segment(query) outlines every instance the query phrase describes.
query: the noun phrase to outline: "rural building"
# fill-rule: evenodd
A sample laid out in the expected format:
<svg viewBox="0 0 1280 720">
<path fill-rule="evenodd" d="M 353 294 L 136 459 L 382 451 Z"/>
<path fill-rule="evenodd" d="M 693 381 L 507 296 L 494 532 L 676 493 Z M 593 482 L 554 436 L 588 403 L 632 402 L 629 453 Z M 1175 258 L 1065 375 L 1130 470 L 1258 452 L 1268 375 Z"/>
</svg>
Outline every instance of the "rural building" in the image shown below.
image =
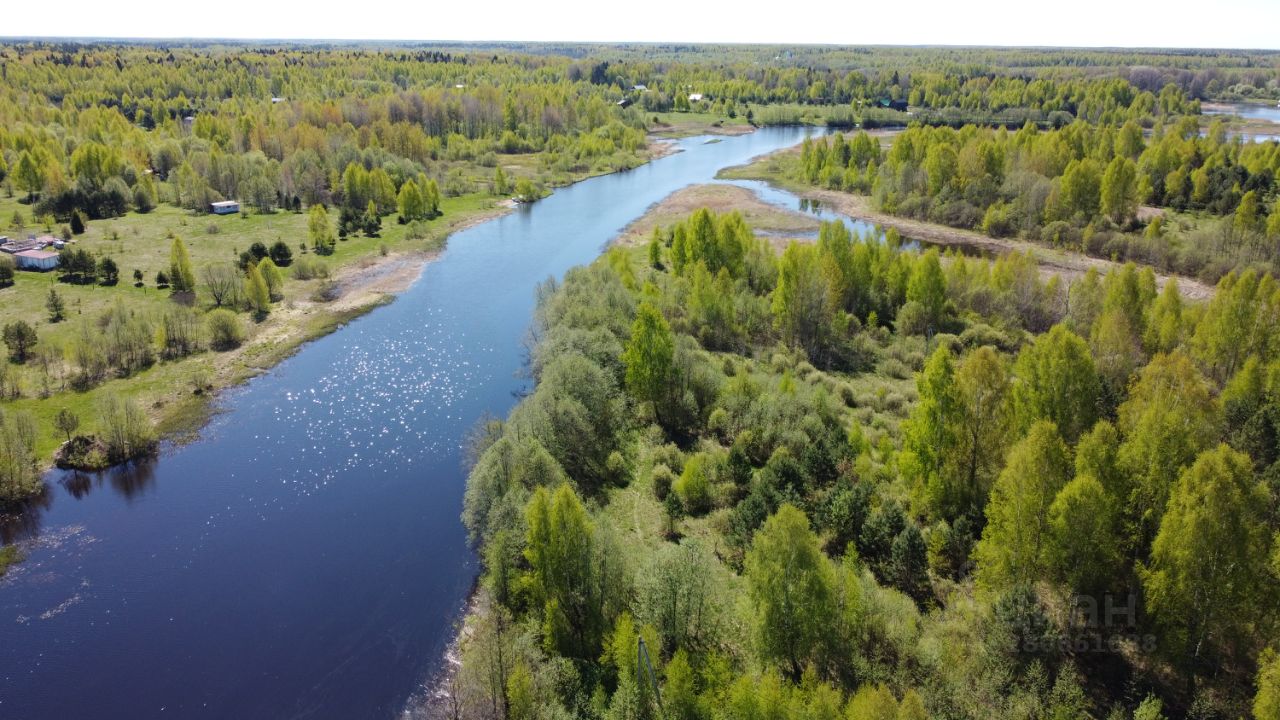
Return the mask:
<svg viewBox="0 0 1280 720">
<path fill-rule="evenodd" d="M 57 267 L 59 263 L 59 256 L 57 252 L 42 250 L 24 250 L 14 254 L 18 269 L 43 271 L 51 270 Z"/>
<path fill-rule="evenodd" d="M 624 97 L 615 103 L 618 107 L 623 108 L 629 107 L 632 103 L 632 100 Z"/>
<path fill-rule="evenodd" d="M 648 92 L 648 88 L 643 84 L 638 84 L 633 86 L 633 91 L 644 93 L 642 92 Z"/>
<path fill-rule="evenodd" d="M 221 215 L 238 213 L 240 210 L 240 204 L 236 201 L 219 201 L 210 204 L 212 213 Z"/>
<path fill-rule="evenodd" d="M 896 100 L 888 98 L 881 98 L 877 103 L 879 107 L 892 110 L 905 112 L 908 108 L 908 103 L 904 100 Z"/>
<path fill-rule="evenodd" d="M 10 254 L 16 254 L 24 251 L 33 250 L 39 250 L 51 244 L 55 243 L 57 239 L 48 235 L 43 235 L 39 237 L 29 236 L 25 240 L 9 239 L 6 238 L 4 243 L 0 245 L 0 251 Z"/>
<path fill-rule="evenodd" d="M 693 102 L 701 101 L 704 99 L 704 95 L 701 93 L 692 93 L 688 95 L 688 101 Z"/>
</svg>

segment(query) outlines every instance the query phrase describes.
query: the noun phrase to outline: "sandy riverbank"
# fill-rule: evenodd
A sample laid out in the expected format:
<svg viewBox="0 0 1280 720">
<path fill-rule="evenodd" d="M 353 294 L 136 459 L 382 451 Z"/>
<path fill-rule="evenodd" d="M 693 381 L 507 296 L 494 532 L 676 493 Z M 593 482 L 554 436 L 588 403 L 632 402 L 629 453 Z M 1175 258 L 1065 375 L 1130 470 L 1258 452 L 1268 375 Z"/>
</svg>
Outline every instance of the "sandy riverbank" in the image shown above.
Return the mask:
<svg viewBox="0 0 1280 720">
<path fill-rule="evenodd" d="M 647 242 L 654 228 L 670 226 L 686 218 L 696 210 L 704 208 L 716 213 L 740 212 L 756 232 L 773 236 L 785 236 L 789 234 L 812 234 L 820 228 L 819 222 L 812 217 L 764 202 L 751 190 L 734 185 L 720 184 L 699 184 L 680 189 L 648 208 L 644 214 L 630 223 L 613 242 L 620 244 L 632 245 Z"/>
</svg>

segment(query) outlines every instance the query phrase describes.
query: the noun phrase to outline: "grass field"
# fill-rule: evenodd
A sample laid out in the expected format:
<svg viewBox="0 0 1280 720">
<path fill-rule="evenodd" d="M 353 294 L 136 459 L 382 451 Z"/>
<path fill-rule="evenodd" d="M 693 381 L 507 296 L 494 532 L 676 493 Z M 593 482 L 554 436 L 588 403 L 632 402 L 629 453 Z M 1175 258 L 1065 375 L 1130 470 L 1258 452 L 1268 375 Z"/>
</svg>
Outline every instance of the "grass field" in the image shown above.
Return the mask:
<svg viewBox="0 0 1280 720">
<path fill-rule="evenodd" d="M 127 378 L 114 378 L 82 393 L 72 390 L 55 374 L 48 380 L 52 393 L 45 398 L 45 374 L 29 361 L 26 366 L 8 365 L 18 375 L 22 398 L 0 403 L 0 408 L 31 412 L 41 429 L 36 454 L 47 461 L 65 438 L 53 431 L 52 417 L 64 407 L 81 417 L 81 434 L 93 433 L 97 425 L 97 407 L 102 396 L 117 395 L 135 400 L 149 413 L 163 434 L 182 433 L 199 427 L 207 414 L 209 391 L 237 383 L 281 360 L 305 341 L 335 329 L 347 320 L 386 300 L 385 288 L 362 288 L 359 276 L 362 267 L 399 258 L 420 262 L 442 245 L 446 235 L 463 225 L 498 212 L 496 199 L 482 193 L 443 200 L 443 215 L 427 224 L 426 238 L 407 239 L 407 226 L 397 225 L 394 216 L 384 218 L 381 238 L 352 237 L 338 242 L 334 254 L 321 259 L 342 282 L 348 296 L 336 302 L 320 302 L 312 297 L 326 280 L 295 280 L 285 267 L 284 297 L 265 320 L 255 324 L 247 312 L 240 315 L 249 331 L 249 340 L 237 350 L 226 352 L 205 351 L 177 361 L 161 361 Z M 1 325 L 21 318 L 36 327 L 39 348 L 62 350 L 86 323 L 92 324 L 120 303 L 130 312 L 157 316 L 176 300 L 155 284 L 156 273 L 169 270 L 170 235 L 181 237 L 188 248 L 197 277 L 205 265 L 232 262 L 254 242 L 285 241 L 299 259 L 307 239 L 307 215 L 286 213 L 215 216 L 198 214 L 165 205 L 148 214 L 131 213 L 121 218 L 91 221 L 75 244 L 97 258 L 111 256 L 120 268 L 121 281 L 113 287 L 59 283 L 57 273 L 18 272 L 14 286 L 0 290 Z M 66 301 L 66 320 L 52 323 L 44 303 L 51 288 Z M 0 216 L 7 226 L 16 211 L 29 218 L 31 209 L 14 198 L 0 198 Z M 1 233 L 16 237 L 47 232 L 44 226 L 7 227 Z M 213 306 L 201 290 L 194 301 L 198 310 Z M 133 270 L 144 273 L 143 287 L 134 287 Z"/>
<path fill-rule="evenodd" d="M 81 418 L 80 435 L 98 431 L 98 408 L 103 397 L 114 395 L 133 400 L 149 414 L 162 435 L 181 438 L 200 428 L 209 413 L 209 399 L 221 388 L 235 384 L 274 365 L 306 342 L 385 302 L 418 276 L 418 268 L 457 230 L 506 211 L 504 201 L 489 192 L 495 165 L 501 166 L 511 182 L 525 176 L 544 187 L 556 187 L 645 162 L 655 148 L 648 152 L 626 153 L 575 165 L 540 154 L 497 155 L 492 163 L 456 163 L 449 169 L 462 186 L 478 191 L 442 199 L 442 216 L 427 222 L 415 237 L 392 216 L 384 217 L 380 237 L 352 236 L 337 243 L 334 254 L 318 259 L 328 267 L 332 279 L 295 280 L 289 268 L 283 268 L 283 297 L 264 320 L 255 323 L 247 312 L 239 315 L 249 331 L 247 343 L 229 352 L 204 351 L 179 360 L 160 361 L 128 377 L 114 377 L 82 393 L 68 386 L 69 364 L 56 363 L 51 374 L 36 363 L 6 365 L 18 382 L 20 398 L 0 401 L 0 410 L 28 411 L 37 421 L 39 432 L 36 454 L 48 463 L 65 438 L 53 429 L 53 417 L 64 407 Z M 169 272 L 172 237 L 183 238 L 199 283 L 202 267 L 233 262 L 256 241 L 269 247 L 280 240 L 290 247 L 297 262 L 308 243 L 307 214 L 284 211 L 215 216 L 162 204 L 150 213 L 90 221 L 85 232 L 75 238 L 75 247 L 88 251 L 96 259 L 111 257 L 119 268 L 120 280 L 114 287 L 60 283 L 57 273 L 18 272 L 13 286 L 0 289 L 0 325 L 24 319 L 38 331 L 37 350 L 62 352 L 88 323 L 92 331 L 103 316 L 120 304 L 129 312 L 157 318 L 176 301 L 167 289 L 157 288 L 157 272 Z M 0 196 L 0 234 L 15 238 L 45 234 L 60 235 L 61 225 L 46 227 L 36 222 L 31 208 L 18 197 Z M 51 288 L 61 296 L 66 308 L 64 321 L 52 323 L 45 305 Z M 193 306 L 200 311 L 212 308 L 213 301 L 200 289 Z M 320 297 L 320 290 L 337 286 L 341 297 Z M 142 271 L 143 283 L 135 288 L 134 270 Z M 337 213 L 329 212 L 336 227 Z"/>
<path fill-rule="evenodd" d="M 731 135 L 751 133 L 754 129 L 741 114 L 735 118 L 730 118 L 725 115 L 703 112 L 672 112 L 668 113 L 649 113 L 644 116 L 652 134 L 667 137 L 677 138 L 708 134 L 718 134 Z"/>
</svg>

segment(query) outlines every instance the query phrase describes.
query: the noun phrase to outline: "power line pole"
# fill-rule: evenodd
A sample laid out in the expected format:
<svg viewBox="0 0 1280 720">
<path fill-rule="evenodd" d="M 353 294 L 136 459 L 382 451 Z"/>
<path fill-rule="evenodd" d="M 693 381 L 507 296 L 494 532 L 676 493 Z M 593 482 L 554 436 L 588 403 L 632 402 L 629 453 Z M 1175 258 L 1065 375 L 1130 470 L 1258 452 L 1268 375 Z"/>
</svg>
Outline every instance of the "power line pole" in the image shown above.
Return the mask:
<svg viewBox="0 0 1280 720">
<path fill-rule="evenodd" d="M 659 717 L 665 717 L 665 713 L 662 706 L 660 691 L 650 660 L 646 644 L 643 637 L 638 637 L 637 654 L 637 664 L 643 666 L 646 672 L 646 677 L 653 691 L 659 713 Z"/>
</svg>

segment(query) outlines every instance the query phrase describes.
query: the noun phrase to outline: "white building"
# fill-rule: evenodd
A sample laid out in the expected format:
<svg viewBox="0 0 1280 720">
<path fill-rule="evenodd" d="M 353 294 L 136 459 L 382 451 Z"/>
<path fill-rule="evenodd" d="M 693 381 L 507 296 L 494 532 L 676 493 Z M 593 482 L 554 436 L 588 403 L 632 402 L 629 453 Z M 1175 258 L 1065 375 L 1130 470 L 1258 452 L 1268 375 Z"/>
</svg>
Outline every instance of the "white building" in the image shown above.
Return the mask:
<svg viewBox="0 0 1280 720">
<path fill-rule="evenodd" d="M 59 264 L 59 256 L 57 252 L 42 250 L 25 250 L 14 254 L 18 269 L 43 271 L 55 269 Z"/>
<path fill-rule="evenodd" d="M 240 210 L 240 205 L 238 201 L 221 201 L 210 203 L 211 213 L 221 215 L 238 213 Z"/>
</svg>

